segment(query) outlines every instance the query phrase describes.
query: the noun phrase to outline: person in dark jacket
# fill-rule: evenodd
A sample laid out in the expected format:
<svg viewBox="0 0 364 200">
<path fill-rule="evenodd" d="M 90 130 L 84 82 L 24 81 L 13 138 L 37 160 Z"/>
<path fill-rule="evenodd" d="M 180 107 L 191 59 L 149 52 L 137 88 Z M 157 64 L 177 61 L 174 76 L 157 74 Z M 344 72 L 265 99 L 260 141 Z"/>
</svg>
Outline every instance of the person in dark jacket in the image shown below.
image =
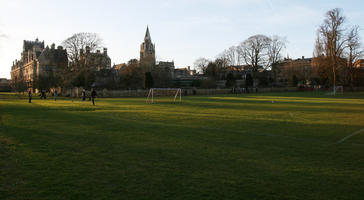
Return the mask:
<svg viewBox="0 0 364 200">
<path fill-rule="evenodd" d="M 31 103 L 32 98 L 32 94 L 30 89 L 28 92 L 29 103 Z"/>
<path fill-rule="evenodd" d="M 92 88 L 91 91 L 91 99 L 94 106 L 95 104 L 95 98 L 97 95 L 96 91 Z"/>
<path fill-rule="evenodd" d="M 57 89 L 55 89 L 54 94 L 54 99 L 56 102 L 58 94 L 58 93 Z"/>
<path fill-rule="evenodd" d="M 41 92 L 41 99 L 46 99 L 46 92 L 47 91 L 43 90 Z"/>
<path fill-rule="evenodd" d="M 85 101 L 86 99 L 86 93 L 85 89 L 83 89 L 82 94 L 82 101 Z"/>
</svg>

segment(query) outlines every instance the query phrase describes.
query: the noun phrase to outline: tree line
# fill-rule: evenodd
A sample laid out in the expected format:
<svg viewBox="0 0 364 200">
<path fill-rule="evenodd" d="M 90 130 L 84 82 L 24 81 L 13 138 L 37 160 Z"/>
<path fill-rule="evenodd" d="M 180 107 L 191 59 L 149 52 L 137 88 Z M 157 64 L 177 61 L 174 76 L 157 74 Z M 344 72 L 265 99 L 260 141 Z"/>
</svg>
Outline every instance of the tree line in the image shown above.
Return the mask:
<svg viewBox="0 0 364 200">
<path fill-rule="evenodd" d="M 335 87 L 338 84 L 352 87 L 356 85 L 364 84 L 364 82 L 359 80 L 364 79 L 362 69 L 355 66 L 363 56 L 363 48 L 359 32 L 360 28 L 356 25 L 348 28 L 346 19 L 341 9 L 335 8 L 326 13 L 323 22 L 317 30 L 317 37 L 313 54 L 313 60 L 311 64 L 313 68 L 310 82 L 314 82 L 317 84 Z M 246 65 L 250 70 L 250 75 L 255 79 L 260 79 L 259 83 L 273 83 L 277 77 L 277 69 L 278 65 L 284 62 L 282 54 L 286 47 L 287 41 L 286 37 L 279 36 L 275 35 L 270 37 L 260 34 L 252 36 L 235 46 L 232 46 L 222 52 L 213 61 L 202 57 L 197 59 L 194 63 L 194 68 L 213 79 L 223 79 L 228 81 L 231 77 L 230 73 L 225 73 L 228 67 Z M 217 74 L 223 74 L 223 77 L 217 77 Z"/>
<path fill-rule="evenodd" d="M 354 65 L 363 57 L 363 48 L 359 32 L 360 28 L 356 25 L 350 27 L 347 25 L 347 21 L 341 9 L 336 8 L 329 11 L 325 14 L 324 22 L 322 23 L 317 31 L 317 37 L 314 51 L 314 55 L 318 69 L 318 72 L 323 83 L 329 84 L 335 87 L 337 84 L 346 85 L 353 87 L 355 85 L 355 77 L 360 75 L 360 69 Z M 364 77 L 359 77 L 363 79 Z"/>
</svg>

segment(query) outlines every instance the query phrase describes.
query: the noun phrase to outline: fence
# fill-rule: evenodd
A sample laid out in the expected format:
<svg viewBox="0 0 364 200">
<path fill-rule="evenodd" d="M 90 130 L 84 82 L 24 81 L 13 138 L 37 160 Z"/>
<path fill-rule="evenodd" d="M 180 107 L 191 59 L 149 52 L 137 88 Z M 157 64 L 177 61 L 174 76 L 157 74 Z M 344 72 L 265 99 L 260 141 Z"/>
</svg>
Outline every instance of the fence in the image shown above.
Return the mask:
<svg viewBox="0 0 364 200">
<path fill-rule="evenodd" d="M 101 90 L 96 91 L 99 97 L 146 97 L 148 94 L 148 90 L 139 89 L 137 90 L 110 90 L 105 89 Z M 249 91 L 251 93 L 258 93 L 281 92 L 295 92 L 300 91 L 304 92 L 305 91 L 309 92 L 322 91 L 320 92 L 328 91 L 332 91 L 332 88 L 308 88 L 286 87 L 279 88 L 250 88 Z M 231 89 L 194 89 L 182 89 L 182 95 L 186 96 L 197 95 L 217 95 L 237 93 L 243 93 L 242 88 L 239 88 L 234 91 Z M 71 89 L 66 89 L 62 91 L 58 88 L 58 93 L 64 96 L 73 97 L 80 97 L 82 93 L 83 88 L 75 88 Z M 356 87 L 352 88 L 348 87 L 344 87 L 344 92 L 348 91 L 352 91 L 356 92 L 360 91 L 364 91 L 364 87 Z M 90 91 L 86 91 L 86 95 L 88 96 L 90 95 Z"/>
<path fill-rule="evenodd" d="M 146 97 L 148 94 L 148 90 L 141 90 L 143 89 L 135 90 L 109 90 L 103 89 L 105 90 L 98 90 L 96 91 L 99 97 Z M 241 89 L 235 89 L 234 91 L 231 89 L 182 89 L 182 95 L 186 96 L 187 95 L 191 96 L 192 95 L 218 95 L 236 93 L 241 93 L 244 91 Z M 249 90 L 252 94 L 257 92 L 261 93 L 272 92 L 292 92 L 297 91 L 299 90 L 295 87 L 289 87 L 285 88 L 252 88 Z M 79 97 L 81 93 L 82 89 L 80 88 L 76 88 L 73 90 L 67 90 L 65 94 L 67 96 Z M 87 91 L 87 95 L 91 92 Z"/>
</svg>

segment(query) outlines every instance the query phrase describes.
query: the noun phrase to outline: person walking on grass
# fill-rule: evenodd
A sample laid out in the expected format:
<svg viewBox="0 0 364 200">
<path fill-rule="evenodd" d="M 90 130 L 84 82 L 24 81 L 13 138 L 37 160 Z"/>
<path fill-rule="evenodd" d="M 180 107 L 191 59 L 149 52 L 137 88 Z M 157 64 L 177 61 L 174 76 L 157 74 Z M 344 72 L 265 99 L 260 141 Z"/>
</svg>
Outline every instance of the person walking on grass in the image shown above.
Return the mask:
<svg viewBox="0 0 364 200">
<path fill-rule="evenodd" d="M 30 89 L 28 92 L 28 96 L 29 102 L 30 104 L 32 99 L 32 94 Z"/>
<path fill-rule="evenodd" d="M 41 92 L 41 99 L 46 99 L 46 92 L 47 91 L 43 90 Z"/>
<path fill-rule="evenodd" d="M 83 89 L 82 94 L 82 101 L 85 101 L 86 99 L 86 93 L 85 89 Z"/>
<path fill-rule="evenodd" d="M 93 87 L 91 90 L 91 99 L 94 106 L 95 106 L 95 98 L 97 95 L 96 91 L 95 91 Z"/>
<path fill-rule="evenodd" d="M 54 99 L 56 102 L 58 94 L 58 93 L 57 89 L 55 89 L 54 94 Z"/>
</svg>

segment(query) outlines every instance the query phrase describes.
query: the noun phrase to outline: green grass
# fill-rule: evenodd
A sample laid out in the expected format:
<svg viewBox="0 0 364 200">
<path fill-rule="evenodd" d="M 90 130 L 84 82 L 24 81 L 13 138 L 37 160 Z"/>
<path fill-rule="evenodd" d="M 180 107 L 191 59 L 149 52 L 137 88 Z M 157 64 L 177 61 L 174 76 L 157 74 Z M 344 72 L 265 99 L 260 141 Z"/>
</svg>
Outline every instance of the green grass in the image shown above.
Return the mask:
<svg viewBox="0 0 364 200">
<path fill-rule="evenodd" d="M 336 143 L 347 135 L 364 128 L 364 93 L 347 93 L 335 97 L 316 93 L 284 93 L 183 97 L 183 102 L 174 104 L 169 99 L 163 98 L 156 104 L 145 104 L 145 98 L 123 98 L 97 99 L 97 106 L 92 106 L 90 102 L 72 101 L 66 98 L 55 101 L 51 99 L 44 100 L 34 99 L 30 105 L 25 98 L 8 93 L 0 95 L 0 199 L 18 200 L 23 199 L 147 199 L 239 199 L 259 200 L 270 199 L 311 199 L 326 200 L 343 199 L 358 200 L 364 198 L 364 133 L 356 135 L 341 143 Z"/>
</svg>

